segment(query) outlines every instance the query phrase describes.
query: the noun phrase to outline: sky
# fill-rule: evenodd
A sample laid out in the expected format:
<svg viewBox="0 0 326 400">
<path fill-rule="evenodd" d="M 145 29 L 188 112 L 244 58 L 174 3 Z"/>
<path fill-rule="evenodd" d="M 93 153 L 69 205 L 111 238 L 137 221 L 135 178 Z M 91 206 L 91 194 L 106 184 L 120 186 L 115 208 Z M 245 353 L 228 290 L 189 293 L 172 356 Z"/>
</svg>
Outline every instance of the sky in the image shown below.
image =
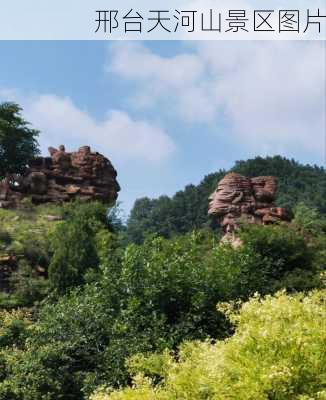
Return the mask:
<svg viewBox="0 0 326 400">
<path fill-rule="evenodd" d="M 84 41 L 0 41 L 0 101 L 16 101 L 24 108 L 23 114 L 41 133 L 39 139 L 42 152 L 46 156 L 48 147 L 64 144 L 69 152 L 86 144 L 108 157 L 117 170 L 121 191 L 118 197 L 126 216 L 136 199 L 145 196 L 152 198 L 163 194 L 172 195 L 189 183 L 198 184 L 204 176 L 221 168 L 229 169 L 236 160 L 278 154 L 309 164 L 325 165 L 326 99 L 326 42 L 318 41 L 219 41 L 215 42 L 195 41 L 110 42 Z"/>
</svg>

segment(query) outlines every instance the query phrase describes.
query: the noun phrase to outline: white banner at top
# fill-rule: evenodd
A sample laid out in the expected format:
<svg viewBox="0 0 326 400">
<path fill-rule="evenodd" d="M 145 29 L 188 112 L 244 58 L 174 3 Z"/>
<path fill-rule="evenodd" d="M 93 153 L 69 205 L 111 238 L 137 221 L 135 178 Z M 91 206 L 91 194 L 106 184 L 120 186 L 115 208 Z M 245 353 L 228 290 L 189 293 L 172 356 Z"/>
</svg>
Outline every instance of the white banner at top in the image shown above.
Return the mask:
<svg viewBox="0 0 326 400">
<path fill-rule="evenodd" d="M 321 0 L 185 0 L 30 0 L 0 0 L 0 40 L 326 40 L 326 0 Z"/>
</svg>

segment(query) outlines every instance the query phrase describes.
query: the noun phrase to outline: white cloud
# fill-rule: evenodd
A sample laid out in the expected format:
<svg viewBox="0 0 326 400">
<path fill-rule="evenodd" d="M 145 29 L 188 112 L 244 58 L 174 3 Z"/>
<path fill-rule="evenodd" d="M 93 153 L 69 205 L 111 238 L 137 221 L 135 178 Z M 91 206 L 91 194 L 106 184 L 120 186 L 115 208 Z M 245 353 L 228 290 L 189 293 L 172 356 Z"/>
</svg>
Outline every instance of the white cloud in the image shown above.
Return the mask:
<svg viewBox="0 0 326 400">
<path fill-rule="evenodd" d="M 144 120 L 133 120 L 126 112 L 115 110 L 109 111 L 105 119 L 101 121 L 94 119 L 87 111 L 79 109 L 70 99 L 51 95 L 39 95 L 26 97 L 14 91 L 2 90 L 0 94 L 0 98 L 8 98 L 16 100 L 23 106 L 26 119 L 32 121 L 34 126 L 42 132 L 40 136 L 40 142 L 43 152 L 49 146 L 65 144 L 76 147 L 76 143 L 82 144 L 88 144 L 108 156 L 123 161 L 141 160 L 152 163 L 160 162 L 169 157 L 175 149 L 174 143 L 164 130 Z"/>
<path fill-rule="evenodd" d="M 206 60 L 212 72 L 216 71 L 220 72 L 212 82 L 215 91 L 214 96 L 216 104 L 222 104 L 236 134 L 240 135 L 243 139 L 267 146 L 271 148 L 294 145 L 306 146 L 313 151 L 319 151 L 325 130 L 325 65 L 323 48 L 321 44 L 313 42 L 270 42 L 262 43 L 256 42 L 249 45 L 232 44 L 232 49 L 220 49 L 222 54 L 230 56 L 230 65 L 221 57 L 213 56 L 212 47 L 201 45 L 198 50 L 201 58 Z"/>
<path fill-rule="evenodd" d="M 140 43 L 134 42 L 130 43 L 129 42 L 117 43 L 112 45 L 112 56 L 110 65 L 107 70 L 116 72 L 123 77 L 129 79 L 135 79 L 143 81 L 155 81 L 156 85 L 158 89 L 173 88 L 177 89 L 182 88 L 197 81 L 202 75 L 203 71 L 203 64 L 199 58 L 195 55 L 187 54 L 183 54 L 168 58 L 165 58 L 153 53 Z"/>
<path fill-rule="evenodd" d="M 171 57 L 163 57 L 152 52 L 142 44 L 133 42 L 131 43 L 124 42 L 113 44 L 110 49 L 110 55 L 109 62 L 106 69 L 110 73 L 114 73 L 125 79 L 139 83 L 139 91 L 132 96 L 131 104 L 137 108 L 150 107 L 155 107 L 161 100 L 166 101 L 173 107 L 177 104 L 178 110 L 186 120 L 197 120 L 199 116 L 196 116 L 197 105 L 194 104 L 194 99 L 200 99 L 203 112 L 200 117 L 202 120 L 212 119 L 214 112 L 214 107 L 212 107 L 206 95 L 208 89 L 205 82 L 202 83 L 202 79 L 205 73 L 205 64 L 198 56 L 198 54 L 185 53 Z"/>
<path fill-rule="evenodd" d="M 138 107 L 160 107 L 160 111 L 189 122 L 206 122 L 218 130 L 222 119 L 228 122 L 231 133 L 246 146 L 268 152 L 282 152 L 290 146 L 307 150 L 319 156 L 322 152 L 325 128 L 325 43 L 312 41 L 298 42 L 290 41 L 242 42 L 195 42 L 176 56 L 168 57 L 160 56 L 139 43 L 134 44 L 118 43 L 112 47 L 108 70 L 123 78 L 137 83 L 140 94 L 132 97 L 133 104 Z"/>
</svg>

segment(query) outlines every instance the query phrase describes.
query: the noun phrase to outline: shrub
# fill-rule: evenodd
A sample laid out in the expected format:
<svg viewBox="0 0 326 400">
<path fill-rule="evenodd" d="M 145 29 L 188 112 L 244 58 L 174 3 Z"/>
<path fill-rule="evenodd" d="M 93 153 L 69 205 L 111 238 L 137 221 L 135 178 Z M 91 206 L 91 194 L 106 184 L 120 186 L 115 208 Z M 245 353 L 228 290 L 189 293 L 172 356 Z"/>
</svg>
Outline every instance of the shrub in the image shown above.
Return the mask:
<svg viewBox="0 0 326 400">
<path fill-rule="evenodd" d="M 25 307 L 30 307 L 40 301 L 46 296 L 48 288 L 48 282 L 44 277 L 40 276 L 38 272 L 28 264 L 22 260 L 18 265 L 18 269 L 12 273 L 9 279 L 10 285 L 16 299 L 18 305 Z"/>
<path fill-rule="evenodd" d="M 182 345 L 177 361 L 173 357 L 159 356 L 157 371 L 161 371 L 164 365 L 163 381 L 155 386 L 150 376 L 144 376 L 144 366 L 148 370 L 148 361 L 132 360 L 131 364 L 142 372 L 134 378 L 134 387 L 114 392 L 102 390 L 92 396 L 90 400 L 151 400 L 192 399 L 247 400 L 251 399 L 264 400 L 301 400 L 326 398 L 325 382 L 326 376 L 325 332 L 323 328 L 325 319 L 325 302 L 326 290 L 321 290 L 305 297 L 302 295 L 288 296 L 283 291 L 274 296 L 267 296 L 264 300 L 257 296 L 243 305 L 239 313 L 232 313 L 231 318 L 236 325 L 236 333 L 230 339 L 214 344 L 207 342 L 190 342 Z M 155 365 L 153 357 L 151 363 Z"/>
<path fill-rule="evenodd" d="M 225 297 L 220 280 L 214 278 L 215 271 L 218 265 L 211 262 L 211 256 L 215 240 L 213 234 L 203 231 L 178 237 L 172 240 L 168 240 L 158 237 L 148 238 L 142 246 L 130 245 L 126 250 L 122 261 L 121 286 L 124 291 L 122 295 L 122 302 L 126 315 L 134 321 L 134 325 L 141 331 L 151 326 L 150 320 L 161 319 L 168 328 L 169 335 L 174 338 L 171 344 L 177 343 L 185 337 L 195 337 L 200 338 L 215 334 L 217 321 L 221 321 L 221 328 L 219 334 L 223 336 L 224 328 L 221 318 L 215 311 L 215 304 Z"/>
<path fill-rule="evenodd" d="M 308 245 L 303 235 L 290 226 L 284 225 L 263 226 L 249 225 L 243 228 L 240 234 L 243 245 L 236 249 L 229 245 L 215 247 L 214 254 L 217 279 L 224 280 L 225 298 L 233 299 L 238 297 L 245 299 L 257 292 L 264 294 L 273 293 L 280 289 L 285 288 L 292 291 L 299 290 L 309 290 L 316 287 L 320 284 L 319 271 L 314 262 L 315 254 Z"/>
<path fill-rule="evenodd" d="M 309 207 L 301 202 L 295 208 L 295 213 L 293 223 L 303 230 L 306 233 L 317 235 L 326 232 L 326 220 L 324 216 L 319 213 L 317 209 Z"/>
<path fill-rule="evenodd" d="M 21 310 L 10 311 L 0 311 L 0 349 L 7 348 L 13 346 L 22 346 L 26 339 L 28 335 L 28 327 L 31 326 L 31 318 L 30 314 Z"/>
</svg>

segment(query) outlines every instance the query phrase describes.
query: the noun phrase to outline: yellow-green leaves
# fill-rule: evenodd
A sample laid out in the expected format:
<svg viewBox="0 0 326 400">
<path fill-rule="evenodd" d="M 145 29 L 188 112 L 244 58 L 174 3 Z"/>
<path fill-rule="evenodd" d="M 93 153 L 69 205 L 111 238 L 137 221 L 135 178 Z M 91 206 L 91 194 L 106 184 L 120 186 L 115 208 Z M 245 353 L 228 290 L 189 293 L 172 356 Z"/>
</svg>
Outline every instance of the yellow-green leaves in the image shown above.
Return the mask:
<svg viewBox="0 0 326 400">
<path fill-rule="evenodd" d="M 195 342 L 182 345 L 177 361 L 172 358 L 165 360 L 166 371 L 164 380 L 156 386 L 149 378 L 137 376 L 133 387 L 110 394 L 100 390 L 91 400 L 201 400 L 314 400 L 325 399 L 326 365 L 326 306 L 326 290 L 319 290 L 305 296 L 301 294 L 289 296 L 282 292 L 263 298 L 256 296 L 242 306 L 239 314 L 232 316 L 237 322 L 237 330 L 231 338 L 214 344 L 207 342 L 201 343 Z M 143 365 L 149 364 L 144 358 Z"/>
</svg>

